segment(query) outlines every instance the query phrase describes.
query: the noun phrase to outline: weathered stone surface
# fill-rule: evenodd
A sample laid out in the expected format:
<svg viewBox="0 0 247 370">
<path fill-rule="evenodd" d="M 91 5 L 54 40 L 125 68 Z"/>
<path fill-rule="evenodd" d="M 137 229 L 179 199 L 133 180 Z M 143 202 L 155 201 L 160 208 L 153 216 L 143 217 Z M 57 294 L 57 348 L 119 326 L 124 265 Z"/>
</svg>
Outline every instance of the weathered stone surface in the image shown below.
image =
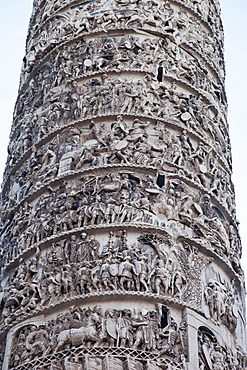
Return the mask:
<svg viewBox="0 0 247 370">
<path fill-rule="evenodd" d="M 243 370 L 247 368 L 245 323 L 244 280 L 240 263 L 241 245 L 235 211 L 234 189 L 231 180 L 231 152 L 226 115 L 227 107 L 224 82 L 223 36 L 219 3 L 215 0 L 95 1 L 85 2 L 66 0 L 35 0 L 30 22 L 17 102 L 15 109 L 1 198 L 0 321 L 0 362 L 2 369 L 71 370 L 157 370 L 234 369 Z"/>
</svg>

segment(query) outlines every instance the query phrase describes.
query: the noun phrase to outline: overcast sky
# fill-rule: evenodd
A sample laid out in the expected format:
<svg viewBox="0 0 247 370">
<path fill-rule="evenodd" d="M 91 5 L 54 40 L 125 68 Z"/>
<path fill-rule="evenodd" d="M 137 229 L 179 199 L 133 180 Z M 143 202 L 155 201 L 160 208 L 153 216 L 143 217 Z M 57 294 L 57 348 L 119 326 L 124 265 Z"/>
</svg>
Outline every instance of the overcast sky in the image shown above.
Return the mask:
<svg viewBox="0 0 247 370">
<path fill-rule="evenodd" d="M 225 32 L 225 41 L 227 77 L 227 92 L 229 108 L 229 115 L 230 135 L 232 144 L 233 160 L 233 181 L 235 185 L 237 206 L 237 216 L 240 221 L 240 229 L 242 238 L 243 250 L 243 256 L 242 265 L 247 274 L 247 218 L 246 214 L 247 204 L 247 170 L 247 143 L 246 139 L 247 135 L 247 125 L 246 118 L 247 98 L 246 94 L 247 80 L 247 0 L 221 0 L 222 14 Z M 32 7 L 32 0 L 0 0 L 0 42 L 1 46 L 0 67 L 0 125 L 1 129 L 0 138 L 1 155 L 0 158 L 0 174 L 3 172 L 7 154 L 6 148 L 8 144 L 8 140 L 13 111 L 17 95 L 21 67 L 24 54 L 27 29 Z"/>
</svg>

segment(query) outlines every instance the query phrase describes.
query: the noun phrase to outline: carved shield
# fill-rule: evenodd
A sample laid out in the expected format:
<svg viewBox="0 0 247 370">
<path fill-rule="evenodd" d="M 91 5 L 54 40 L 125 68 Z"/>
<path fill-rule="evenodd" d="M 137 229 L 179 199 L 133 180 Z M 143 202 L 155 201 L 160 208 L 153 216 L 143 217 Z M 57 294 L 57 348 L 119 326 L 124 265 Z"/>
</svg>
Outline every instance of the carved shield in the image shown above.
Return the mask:
<svg viewBox="0 0 247 370">
<path fill-rule="evenodd" d="M 109 267 L 109 271 L 112 276 L 116 276 L 118 273 L 118 265 L 116 264 L 111 264 Z"/>
<path fill-rule="evenodd" d="M 112 338 L 117 339 L 116 321 L 116 320 L 110 318 L 106 320 L 106 328 L 107 332 Z"/>
<path fill-rule="evenodd" d="M 90 67 L 92 65 L 92 61 L 90 59 L 86 59 L 84 60 L 84 64 L 86 67 Z"/>
<path fill-rule="evenodd" d="M 78 217 L 75 211 L 71 211 L 70 214 L 71 220 L 76 223 L 78 221 Z"/>
<path fill-rule="evenodd" d="M 237 318 L 238 318 L 238 309 L 236 305 L 233 305 L 232 310 L 233 315 Z"/>
<path fill-rule="evenodd" d="M 201 206 L 196 203 L 193 204 L 193 205 L 196 211 L 200 214 L 204 213 L 203 212 L 201 207 L 199 207 Z"/>
<path fill-rule="evenodd" d="M 184 121 L 188 121 L 191 117 L 191 116 L 189 112 L 186 112 L 181 115 L 181 119 Z"/>
<path fill-rule="evenodd" d="M 201 164 L 199 167 L 201 172 L 204 173 L 208 172 L 207 171 L 207 167 L 206 166 Z"/>
<path fill-rule="evenodd" d="M 122 130 L 126 133 L 128 133 L 129 132 L 127 124 L 124 122 L 120 122 L 120 124 L 119 125 Z"/>
<path fill-rule="evenodd" d="M 115 147 L 117 149 L 115 150 L 120 150 L 126 147 L 127 147 L 128 143 L 126 140 L 121 140 L 123 141 L 118 141 L 118 142 Z"/>
<path fill-rule="evenodd" d="M 212 362 L 210 356 L 209 350 L 207 346 L 204 344 L 203 343 L 202 348 L 203 356 L 206 363 L 209 368 L 212 369 Z"/>
<path fill-rule="evenodd" d="M 147 188 L 145 189 L 148 193 L 153 194 L 159 194 L 160 192 L 161 191 L 155 188 Z"/>
</svg>

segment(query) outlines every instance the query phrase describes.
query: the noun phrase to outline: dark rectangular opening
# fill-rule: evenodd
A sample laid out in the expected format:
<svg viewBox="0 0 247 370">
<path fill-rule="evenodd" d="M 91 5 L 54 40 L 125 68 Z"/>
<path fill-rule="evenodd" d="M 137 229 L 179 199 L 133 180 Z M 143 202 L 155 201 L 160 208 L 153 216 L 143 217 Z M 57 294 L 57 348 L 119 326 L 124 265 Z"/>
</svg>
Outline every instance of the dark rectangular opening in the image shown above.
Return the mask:
<svg viewBox="0 0 247 370">
<path fill-rule="evenodd" d="M 168 307 L 162 306 L 162 311 L 160 325 L 162 329 L 166 327 L 168 324 L 168 314 L 169 310 L 166 308 Z"/>
<path fill-rule="evenodd" d="M 162 82 L 163 74 L 163 67 L 159 66 L 158 69 L 157 80 L 160 82 Z"/>
<path fill-rule="evenodd" d="M 158 174 L 157 180 L 157 184 L 161 189 L 165 184 L 165 176 L 160 174 Z"/>
</svg>

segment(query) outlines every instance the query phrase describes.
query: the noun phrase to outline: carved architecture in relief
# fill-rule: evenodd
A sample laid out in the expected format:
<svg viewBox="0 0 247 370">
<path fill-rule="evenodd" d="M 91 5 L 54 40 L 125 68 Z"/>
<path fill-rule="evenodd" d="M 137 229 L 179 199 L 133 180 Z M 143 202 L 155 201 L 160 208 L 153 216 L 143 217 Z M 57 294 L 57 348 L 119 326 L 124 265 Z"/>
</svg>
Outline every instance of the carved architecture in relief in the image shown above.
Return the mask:
<svg viewBox="0 0 247 370">
<path fill-rule="evenodd" d="M 13 123 L 1 196 L 0 301 L 0 365 L 3 370 L 80 370 L 215 370 L 230 369 L 243 370 L 247 368 L 244 293 L 244 278 L 240 263 L 241 245 L 235 211 L 234 189 L 231 180 L 231 151 L 226 114 L 227 110 L 224 81 L 223 34 L 218 0 L 114 0 L 110 1 L 34 0 Z"/>
</svg>

